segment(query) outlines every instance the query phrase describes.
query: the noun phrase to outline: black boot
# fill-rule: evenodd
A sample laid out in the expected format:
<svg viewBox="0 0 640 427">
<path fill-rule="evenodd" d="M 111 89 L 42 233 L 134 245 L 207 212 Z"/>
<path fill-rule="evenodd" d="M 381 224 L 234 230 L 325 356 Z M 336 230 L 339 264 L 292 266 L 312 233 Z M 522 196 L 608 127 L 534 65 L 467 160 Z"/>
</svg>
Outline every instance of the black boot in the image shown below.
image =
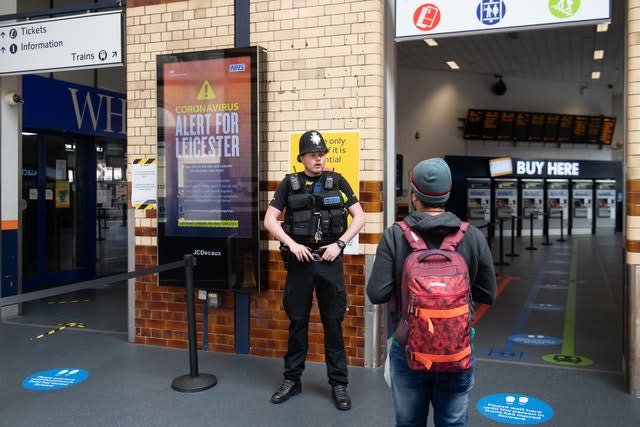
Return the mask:
<svg viewBox="0 0 640 427">
<path fill-rule="evenodd" d="M 284 402 L 293 396 L 301 392 L 301 383 L 299 380 L 294 382 L 294 381 L 288 379 L 284 379 L 278 390 L 272 395 L 271 400 L 272 404 L 278 404 Z"/>
<path fill-rule="evenodd" d="M 351 409 L 351 400 L 345 385 L 337 385 L 332 387 L 332 394 L 335 405 L 337 409 L 344 411 Z"/>
</svg>

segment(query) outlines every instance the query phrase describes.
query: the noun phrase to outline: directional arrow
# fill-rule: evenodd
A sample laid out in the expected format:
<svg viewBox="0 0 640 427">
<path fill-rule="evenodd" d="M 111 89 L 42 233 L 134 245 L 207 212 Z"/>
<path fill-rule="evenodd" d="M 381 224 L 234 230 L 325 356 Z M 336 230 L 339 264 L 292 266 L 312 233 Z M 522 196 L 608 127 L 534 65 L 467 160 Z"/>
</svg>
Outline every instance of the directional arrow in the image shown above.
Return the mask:
<svg viewBox="0 0 640 427">
<path fill-rule="evenodd" d="M 118 52 L 117 51 L 113 51 L 112 53 L 112 57 L 115 58 L 118 56 Z"/>
</svg>

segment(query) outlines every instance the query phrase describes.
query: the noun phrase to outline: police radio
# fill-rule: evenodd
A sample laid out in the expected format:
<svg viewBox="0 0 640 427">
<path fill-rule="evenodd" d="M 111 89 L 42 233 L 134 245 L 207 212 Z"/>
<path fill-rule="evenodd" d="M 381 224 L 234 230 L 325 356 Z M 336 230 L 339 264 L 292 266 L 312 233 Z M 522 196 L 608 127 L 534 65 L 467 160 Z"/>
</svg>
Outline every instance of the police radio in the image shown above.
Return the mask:
<svg viewBox="0 0 640 427">
<path fill-rule="evenodd" d="M 289 175 L 290 182 L 291 188 L 294 192 L 299 191 L 301 187 L 297 172 L 294 165 L 294 173 Z"/>
<path fill-rule="evenodd" d="M 329 190 L 333 189 L 334 185 L 334 181 L 333 174 L 331 173 L 326 177 L 324 187 L 325 190 Z"/>
</svg>

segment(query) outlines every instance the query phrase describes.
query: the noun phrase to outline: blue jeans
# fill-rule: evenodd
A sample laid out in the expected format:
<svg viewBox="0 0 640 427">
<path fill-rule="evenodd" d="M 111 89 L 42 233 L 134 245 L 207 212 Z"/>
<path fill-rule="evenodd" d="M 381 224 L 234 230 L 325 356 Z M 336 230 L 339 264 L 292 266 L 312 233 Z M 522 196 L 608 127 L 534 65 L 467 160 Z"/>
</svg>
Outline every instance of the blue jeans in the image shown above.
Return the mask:
<svg viewBox="0 0 640 427">
<path fill-rule="evenodd" d="M 394 338 L 389 355 L 392 389 L 397 427 L 414 426 L 426 426 L 429 413 L 429 405 L 433 405 L 434 421 L 435 427 L 467 426 L 470 395 L 474 382 L 473 368 L 466 371 L 453 373 L 441 372 L 415 371 L 408 367 L 404 350 Z"/>
</svg>

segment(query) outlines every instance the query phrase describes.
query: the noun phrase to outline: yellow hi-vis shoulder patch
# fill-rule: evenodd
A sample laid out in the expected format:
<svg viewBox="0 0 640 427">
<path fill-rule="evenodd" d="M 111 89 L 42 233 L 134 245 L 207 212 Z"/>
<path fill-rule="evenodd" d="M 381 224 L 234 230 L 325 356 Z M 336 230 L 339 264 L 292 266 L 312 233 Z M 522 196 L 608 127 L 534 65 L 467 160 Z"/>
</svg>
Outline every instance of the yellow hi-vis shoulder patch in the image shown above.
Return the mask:
<svg viewBox="0 0 640 427">
<path fill-rule="evenodd" d="M 204 80 L 204 81 L 199 91 L 197 96 L 197 100 L 214 100 L 217 98 L 215 93 L 212 87 L 208 81 L 209 80 Z"/>
</svg>

